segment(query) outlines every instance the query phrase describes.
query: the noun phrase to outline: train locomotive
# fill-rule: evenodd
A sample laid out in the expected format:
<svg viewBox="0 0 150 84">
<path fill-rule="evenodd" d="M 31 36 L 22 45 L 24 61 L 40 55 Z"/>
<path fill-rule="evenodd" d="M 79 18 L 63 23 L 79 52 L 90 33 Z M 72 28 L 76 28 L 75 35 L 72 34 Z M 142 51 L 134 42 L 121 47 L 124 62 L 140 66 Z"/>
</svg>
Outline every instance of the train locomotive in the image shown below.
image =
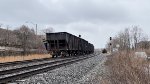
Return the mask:
<svg viewBox="0 0 150 84">
<path fill-rule="evenodd" d="M 52 58 L 60 56 L 62 57 L 71 56 L 83 55 L 90 54 L 94 52 L 94 48 L 93 44 L 89 43 L 87 43 L 89 42 L 81 38 L 81 35 L 79 35 L 79 37 L 76 36 L 66 32 L 57 32 L 55 33 L 46 33 L 46 40 L 44 40 L 45 47 L 49 54 L 52 55 Z"/>
</svg>

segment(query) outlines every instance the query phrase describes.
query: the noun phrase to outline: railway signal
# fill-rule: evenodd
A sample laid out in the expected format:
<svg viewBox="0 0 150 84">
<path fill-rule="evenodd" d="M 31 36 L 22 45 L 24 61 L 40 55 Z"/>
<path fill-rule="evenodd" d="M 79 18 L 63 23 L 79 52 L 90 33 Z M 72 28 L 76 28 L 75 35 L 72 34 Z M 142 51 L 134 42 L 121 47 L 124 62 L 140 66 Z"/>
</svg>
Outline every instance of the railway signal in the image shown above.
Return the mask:
<svg viewBox="0 0 150 84">
<path fill-rule="evenodd" d="M 112 49 L 112 37 L 110 37 L 110 43 L 109 44 L 110 48 L 110 52 L 111 54 L 113 50 Z"/>
<path fill-rule="evenodd" d="M 110 42 L 112 39 L 112 37 L 110 37 Z"/>
</svg>

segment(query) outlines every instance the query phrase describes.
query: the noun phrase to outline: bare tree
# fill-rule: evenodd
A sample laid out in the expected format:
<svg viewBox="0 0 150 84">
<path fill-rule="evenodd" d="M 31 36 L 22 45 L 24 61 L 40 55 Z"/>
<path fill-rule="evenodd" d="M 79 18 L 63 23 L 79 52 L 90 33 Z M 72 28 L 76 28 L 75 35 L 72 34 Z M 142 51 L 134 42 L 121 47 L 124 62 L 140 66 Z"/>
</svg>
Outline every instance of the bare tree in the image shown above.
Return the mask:
<svg viewBox="0 0 150 84">
<path fill-rule="evenodd" d="M 132 49 L 136 50 L 138 47 L 137 46 L 139 42 L 143 41 L 142 47 L 147 48 L 145 47 L 149 45 L 149 42 L 145 42 L 147 38 L 146 39 L 143 33 L 142 34 L 142 29 L 138 28 L 140 27 L 134 26 L 131 28 L 133 29 L 127 28 L 123 31 L 118 33 L 114 38 L 113 36 L 112 45 L 113 43 L 113 48 L 116 48 L 116 44 L 117 45 L 121 46 L 119 48 L 119 50 L 128 50 Z"/>
<path fill-rule="evenodd" d="M 141 38 L 142 34 L 142 29 L 141 29 L 137 26 L 133 26 L 132 32 L 133 42 L 134 46 L 133 44 L 135 50 L 136 48 L 137 50 L 137 45 L 139 41 L 140 43 L 140 41 L 142 37 Z"/>
<path fill-rule="evenodd" d="M 124 44 L 125 42 L 124 46 L 125 44 L 125 49 L 128 50 L 130 49 L 131 44 L 130 40 L 131 42 L 130 29 L 128 28 L 126 28 L 124 32 L 124 38 L 125 40 Z"/>
<path fill-rule="evenodd" d="M 49 27 L 43 30 L 43 32 L 44 34 L 54 32 L 54 29 L 51 27 Z"/>
<path fill-rule="evenodd" d="M 138 43 L 137 44 L 137 48 L 144 49 L 149 49 L 150 47 L 150 41 L 148 41 L 148 36 L 146 35 L 142 37 L 140 42 Z"/>
<path fill-rule="evenodd" d="M 10 42 L 9 36 L 10 38 L 9 27 L 11 26 L 7 25 L 6 35 L 6 39 L 5 42 L 7 46 L 8 44 L 9 46 Z"/>
<path fill-rule="evenodd" d="M 115 36 L 117 37 L 113 37 L 115 38 L 112 40 L 113 48 L 117 48 L 117 45 L 121 46 L 119 48 L 119 50 L 123 50 L 126 49 L 126 50 L 130 49 L 131 44 L 130 39 L 131 41 L 130 30 L 131 29 L 127 28 L 123 31 L 118 33 L 119 34 Z"/>
<path fill-rule="evenodd" d="M 0 28 L 0 42 L 1 46 L 10 46 L 15 45 L 17 38 L 13 31 L 9 30 L 9 26 L 7 29 L 4 29 Z"/>
<path fill-rule="evenodd" d="M 18 41 L 19 44 L 21 44 L 21 48 L 23 49 L 23 55 L 26 55 L 30 49 L 32 49 L 37 45 L 33 45 L 35 44 L 34 38 L 37 36 L 35 34 L 31 29 L 24 25 L 23 25 L 18 29 L 14 30 L 14 31 L 17 36 L 19 40 Z"/>
</svg>

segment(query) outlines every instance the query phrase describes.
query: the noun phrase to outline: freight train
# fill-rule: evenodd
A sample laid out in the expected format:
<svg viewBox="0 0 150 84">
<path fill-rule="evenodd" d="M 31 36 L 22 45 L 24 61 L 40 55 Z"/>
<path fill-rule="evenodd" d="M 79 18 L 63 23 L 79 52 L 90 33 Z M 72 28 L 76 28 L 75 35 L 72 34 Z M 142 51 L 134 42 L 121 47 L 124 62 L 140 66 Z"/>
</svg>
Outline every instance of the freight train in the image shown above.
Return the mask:
<svg viewBox="0 0 150 84">
<path fill-rule="evenodd" d="M 76 36 L 66 32 L 57 32 L 55 33 L 46 33 L 46 40 L 44 40 L 45 47 L 49 54 L 52 55 L 53 59 L 55 57 L 62 56 L 60 57 L 73 56 L 81 55 L 90 54 L 94 52 L 94 48 L 93 44 L 89 43 L 87 43 L 89 42 L 81 38 L 81 35 L 79 35 L 79 37 Z"/>
</svg>

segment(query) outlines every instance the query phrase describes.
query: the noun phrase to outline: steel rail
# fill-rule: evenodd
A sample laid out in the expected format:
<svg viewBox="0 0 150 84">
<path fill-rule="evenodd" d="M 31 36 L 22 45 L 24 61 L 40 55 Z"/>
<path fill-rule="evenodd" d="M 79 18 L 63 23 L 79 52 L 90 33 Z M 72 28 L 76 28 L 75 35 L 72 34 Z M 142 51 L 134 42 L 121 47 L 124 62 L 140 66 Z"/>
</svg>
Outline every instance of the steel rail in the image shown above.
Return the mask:
<svg viewBox="0 0 150 84">
<path fill-rule="evenodd" d="M 17 69 L 11 70 L 9 72 L 9 70 L 5 72 L 1 72 L 4 74 L 1 74 L 1 76 L 6 75 L 12 73 L 13 74 L 14 73 L 18 73 L 16 72 L 23 71 L 21 72 L 29 70 L 31 71 L 18 74 L 8 76 L 0 78 L 0 83 L 6 83 L 20 79 L 32 76 L 33 75 L 34 75 L 45 72 L 58 68 L 66 65 L 71 64 L 75 62 L 77 62 L 81 60 L 87 59 L 92 57 L 96 55 L 91 55 L 93 56 L 89 56 L 77 58 L 68 59 L 67 61 L 67 59 L 60 61 L 55 62 L 47 63 L 44 64 L 31 66 Z M 44 68 L 39 68 L 42 67 Z M 30 70 L 33 69 L 34 69 L 34 70 Z M 47 67 L 44 67 L 45 66 Z"/>
</svg>

